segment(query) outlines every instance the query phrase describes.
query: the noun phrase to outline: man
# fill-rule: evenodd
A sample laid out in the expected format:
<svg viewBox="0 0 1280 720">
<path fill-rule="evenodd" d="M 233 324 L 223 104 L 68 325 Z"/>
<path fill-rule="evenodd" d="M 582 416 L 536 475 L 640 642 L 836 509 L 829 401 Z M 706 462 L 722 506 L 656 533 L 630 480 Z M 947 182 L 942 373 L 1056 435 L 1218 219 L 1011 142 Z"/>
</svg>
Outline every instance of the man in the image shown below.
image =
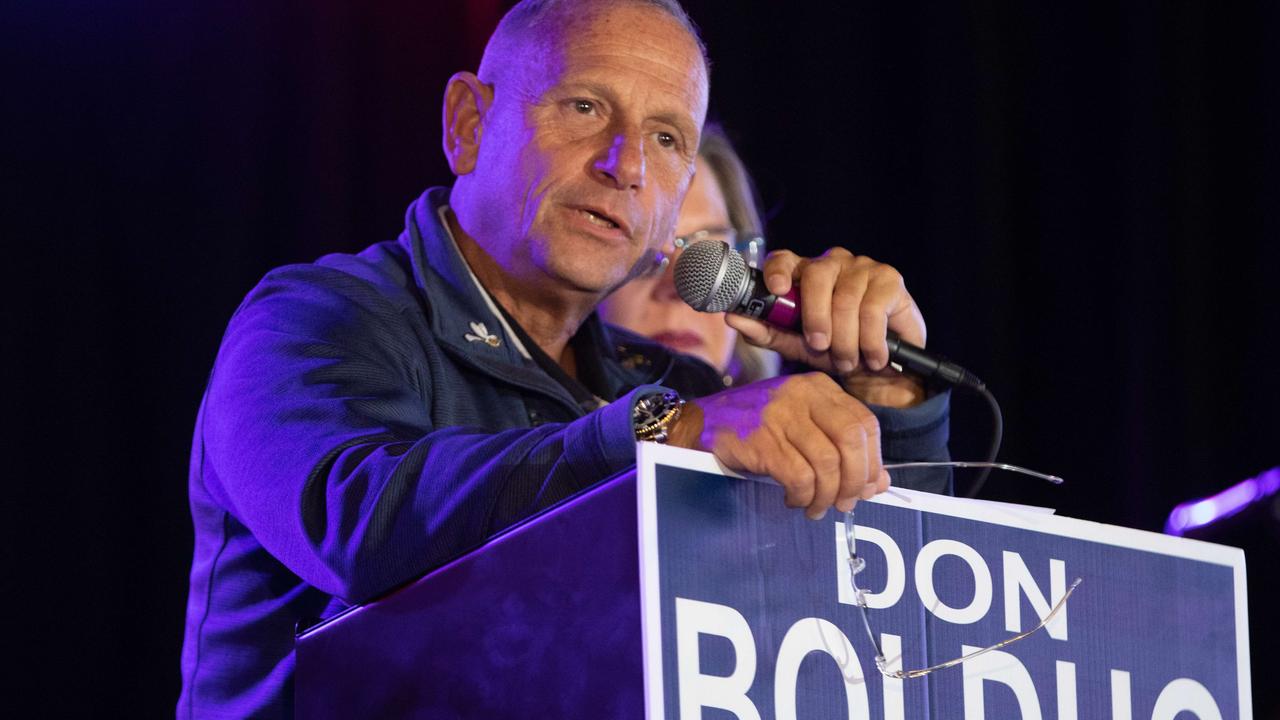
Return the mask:
<svg viewBox="0 0 1280 720">
<path fill-rule="evenodd" d="M 946 396 L 926 399 L 918 384 L 887 371 L 886 328 L 923 345 L 925 324 L 895 270 L 837 249 L 814 261 L 778 252 L 764 266 L 774 292 L 801 283 L 807 338 L 733 319 L 739 332 L 790 357 L 838 374 L 866 400 L 911 408 L 882 411 L 882 422 L 823 371 L 723 391 L 714 369 L 601 324 L 592 312 L 600 299 L 648 265 L 670 235 L 692 172 L 707 101 L 707 66 L 700 42 L 676 3 L 635 0 L 574 2 L 522 2 L 506 16 L 488 46 L 478 74 L 458 73 L 446 85 L 443 147 L 457 179 L 452 189 L 432 189 L 410 208 L 400 240 L 271 272 L 243 302 L 227 329 L 197 422 L 191 468 L 191 500 L 196 537 L 178 713 L 203 717 L 288 715 L 292 698 L 293 624 L 376 596 L 479 544 L 495 532 L 633 464 L 637 437 L 712 451 L 729 468 L 773 475 L 786 489 L 787 502 L 816 517 L 886 489 L 879 446 L 924 460 L 946 454 Z"/>
</svg>

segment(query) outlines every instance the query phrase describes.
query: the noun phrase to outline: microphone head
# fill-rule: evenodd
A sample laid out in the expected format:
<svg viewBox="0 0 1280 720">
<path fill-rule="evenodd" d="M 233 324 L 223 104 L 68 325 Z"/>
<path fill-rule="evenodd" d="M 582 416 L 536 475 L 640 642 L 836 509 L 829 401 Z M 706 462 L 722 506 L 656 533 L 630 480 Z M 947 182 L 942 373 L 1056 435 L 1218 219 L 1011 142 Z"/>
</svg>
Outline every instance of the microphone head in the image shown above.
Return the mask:
<svg viewBox="0 0 1280 720">
<path fill-rule="evenodd" d="M 718 240 L 702 240 L 684 248 L 673 269 L 674 282 L 677 292 L 682 299 L 696 310 L 715 313 L 728 311 L 738 300 L 748 275 L 748 267 L 743 257 L 725 243 Z"/>
</svg>

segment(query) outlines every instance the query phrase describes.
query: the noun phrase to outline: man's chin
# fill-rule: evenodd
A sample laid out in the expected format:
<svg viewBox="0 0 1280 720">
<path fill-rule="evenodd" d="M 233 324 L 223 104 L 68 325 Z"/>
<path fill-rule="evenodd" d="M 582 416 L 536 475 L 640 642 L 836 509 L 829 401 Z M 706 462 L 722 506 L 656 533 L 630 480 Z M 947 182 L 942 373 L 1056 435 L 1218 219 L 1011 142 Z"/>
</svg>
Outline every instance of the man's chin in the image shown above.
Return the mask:
<svg viewBox="0 0 1280 720">
<path fill-rule="evenodd" d="M 583 253 L 576 257 L 560 259 L 545 266 L 546 274 L 567 289 L 580 293 L 598 296 L 602 298 L 631 279 L 634 263 L 615 257 L 600 257 L 592 258 L 591 254 Z"/>
<path fill-rule="evenodd" d="M 593 274 L 568 272 L 561 272 L 554 276 L 567 290 L 586 295 L 590 295 L 602 299 L 618 287 L 625 283 L 625 277 L 619 278 L 615 276 L 607 277 L 600 277 L 598 273 Z"/>
</svg>

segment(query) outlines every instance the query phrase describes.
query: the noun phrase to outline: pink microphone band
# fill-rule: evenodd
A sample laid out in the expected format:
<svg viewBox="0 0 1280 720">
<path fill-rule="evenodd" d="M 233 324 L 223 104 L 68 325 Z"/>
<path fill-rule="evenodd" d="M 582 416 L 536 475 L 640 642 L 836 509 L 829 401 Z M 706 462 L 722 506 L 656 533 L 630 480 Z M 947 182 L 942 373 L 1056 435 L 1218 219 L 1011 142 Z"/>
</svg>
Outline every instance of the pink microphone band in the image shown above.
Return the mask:
<svg viewBox="0 0 1280 720">
<path fill-rule="evenodd" d="M 764 320 L 773 325 L 786 328 L 795 329 L 800 327 L 800 303 L 797 286 L 793 285 L 789 291 L 783 295 L 777 297 L 772 306 L 766 314 Z"/>
</svg>

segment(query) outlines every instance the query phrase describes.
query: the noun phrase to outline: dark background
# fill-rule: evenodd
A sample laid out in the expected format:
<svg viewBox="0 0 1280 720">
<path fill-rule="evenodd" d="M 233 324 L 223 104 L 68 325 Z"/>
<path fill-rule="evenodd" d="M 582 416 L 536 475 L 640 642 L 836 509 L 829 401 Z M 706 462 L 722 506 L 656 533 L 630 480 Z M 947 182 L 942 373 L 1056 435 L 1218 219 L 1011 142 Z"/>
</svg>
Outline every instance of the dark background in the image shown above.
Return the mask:
<svg viewBox="0 0 1280 720">
<path fill-rule="evenodd" d="M 1209 494 L 1280 463 L 1276 344 L 1280 223 L 1279 6 L 1273 3 L 897 3 L 689 2 L 713 56 L 713 112 L 729 125 L 770 209 L 772 244 L 811 253 L 836 243 L 898 266 L 929 321 L 930 343 L 986 379 L 1006 410 L 1005 460 L 1065 476 L 1066 487 L 1044 487 L 1015 476 L 990 480 L 986 497 L 1054 506 L 1071 516 L 1157 531 L 1176 502 Z M 4 598 L 18 634 L 8 640 L 23 697 L 38 698 L 49 715 L 167 715 L 175 700 L 192 527 L 186 510 L 186 464 L 195 409 L 224 324 L 242 296 L 272 266 L 360 248 L 399 233 L 405 206 L 426 186 L 450 182 L 439 144 L 441 91 L 453 70 L 471 69 L 506 2 L 106 2 L 46 0 L 6 10 L 3 24 L 3 283 Z M 1247 513 L 1221 535 L 1248 552 L 1256 717 L 1277 717 L 1274 601 L 1279 505 Z M 990 422 L 982 403 L 961 396 L 953 410 L 955 456 L 982 456 Z"/>
</svg>

